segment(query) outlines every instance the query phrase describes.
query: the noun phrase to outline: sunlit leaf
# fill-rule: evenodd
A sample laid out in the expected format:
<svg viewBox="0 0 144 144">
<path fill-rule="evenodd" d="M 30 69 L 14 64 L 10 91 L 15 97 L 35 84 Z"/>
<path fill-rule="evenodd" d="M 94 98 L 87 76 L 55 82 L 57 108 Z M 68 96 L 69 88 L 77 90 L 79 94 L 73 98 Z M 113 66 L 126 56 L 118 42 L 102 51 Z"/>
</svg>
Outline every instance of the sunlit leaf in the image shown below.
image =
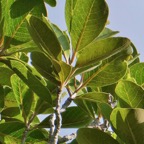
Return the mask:
<svg viewBox="0 0 144 144">
<path fill-rule="evenodd" d="M 120 52 L 125 49 L 127 49 L 130 45 L 130 40 L 129 40 L 126 38 L 117 37 L 115 38 L 111 38 L 100 40 L 101 41 L 96 41 L 88 45 L 77 53 L 77 61 L 76 65 L 77 67 L 81 67 L 87 65 L 98 62 L 101 60 L 103 60 L 112 56 Z"/>
<path fill-rule="evenodd" d="M 108 10 L 106 2 L 103 0 L 91 0 L 87 1 L 81 0 L 67 0 L 66 5 L 66 20 L 67 26 L 71 36 L 73 49 L 76 51 L 81 49 L 83 48 L 94 40 L 100 33 L 103 29 L 106 23 L 108 14 Z"/>
<path fill-rule="evenodd" d="M 42 12 L 45 16 L 46 14 L 46 10 L 43 1 L 41 0 L 36 1 L 34 0 L 28 1 L 30 0 L 24 0 L 26 1 L 20 0 L 17 1 L 13 0 L 9 0 L 9 2 L 8 2 L 4 0 L 1 1 L 2 7 L 2 17 L 4 20 L 4 30 L 3 28 L 5 38 L 4 45 L 5 48 L 4 49 L 8 48 L 10 44 L 14 44 L 13 45 L 22 43 L 31 40 L 31 38 L 29 34 L 27 29 L 25 19 L 26 21 L 26 16 L 30 13 L 39 17 L 42 17 Z"/>
<path fill-rule="evenodd" d="M 130 68 L 130 73 L 131 77 L 132 77 L 136 80 L 137 84 L 142 85 L 144 84 L 144 63 L 138 63 L 136 64 L 131 67 Z"/>
<path fill-rule="evenodd" d="M 126 62 L 117 61 L 113 61 L 109 63 L 107 63 L 99 68 L 99 69 L 94 70 L 86 74 L 85 75 L 84 79 L 85 81 L 89 81 L 88 84 L 88 86 L 94 86 L 101 87 L 116 83 L 119 80 L 123 77 L 124 77 L 125 74 L 127 69 L 127 65 Z"/>
<path fill-rule="evenodd" d="M 138 108 L 142 108 L 144 107 L 143 103 L 144 105 L 144 92 L 143 88 L 137 85 L 137 84 L 130 81 L 122 80 L 124 81 L 120 81 L 117 85 L 115 90 L 117 95 L 118 95 L 118 99 L 120 98 L 119 102 L 121 107 L 127 107 Z"/>
<path fill-rule="evenodd" d="M 123 141 L 127 144 L 143 144 L 144 140 L 144 110 L 142 109 L 131 109 L 121 108 L 118 108 L 114 109 L 111 115 L 111 124 L 112 122 L 113 129 Z"/>
</svg>

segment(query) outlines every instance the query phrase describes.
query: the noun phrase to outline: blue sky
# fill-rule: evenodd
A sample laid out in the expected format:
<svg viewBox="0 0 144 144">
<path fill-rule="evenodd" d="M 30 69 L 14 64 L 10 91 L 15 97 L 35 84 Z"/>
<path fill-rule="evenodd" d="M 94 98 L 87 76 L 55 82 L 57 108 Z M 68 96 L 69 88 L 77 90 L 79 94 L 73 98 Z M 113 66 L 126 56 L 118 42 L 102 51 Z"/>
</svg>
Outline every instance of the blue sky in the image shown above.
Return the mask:
<svg viewBox="0 0 144 144">
<path fill-rule="evenodd" d="M 110 24 L 107 26 L 113 30 L 115 30 L 120 31 L 119 36 L 128 37 L 134 43 L 138 50 L 138 51 L 140 54 L 141 61 L 143 61 L 144 63 L 144 28 L 143 30 L 144 22 L 144 15 L 143 17 L 144 11 L 144 0 L 137 0 L 139 1 L 133 0 L 106 0 L 108 4 L 109 8 L 109 18 Z M 58 25 L 62 30 L 66 30 L 66 28 L 64 16 L 64 10 L 65 0 L 57 0 L 57 6 L 53 8 L 49 7 L 48 8 L 48 15 L 50 20 L 54 23 Z"/>
</svg>

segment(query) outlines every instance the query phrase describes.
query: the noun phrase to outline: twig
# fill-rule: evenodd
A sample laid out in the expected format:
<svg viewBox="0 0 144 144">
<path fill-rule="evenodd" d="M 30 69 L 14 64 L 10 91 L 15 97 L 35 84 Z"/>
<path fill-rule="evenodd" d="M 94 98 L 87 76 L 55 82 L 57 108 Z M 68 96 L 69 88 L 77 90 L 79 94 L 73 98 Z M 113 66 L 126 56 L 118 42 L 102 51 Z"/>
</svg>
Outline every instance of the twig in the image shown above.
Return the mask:
<svg viewBox="0 0 144 144">
<path fill-rule="evenodd" d="M 62 138 L 61 137 L 58 141 L 58 144 L 68 142 L 66 141 L 72 140 L 76 138 L 76 134 L 74 133 L 70 134 L 72 135 L 67 135 Z"/>
<path fill-rule="evenodd" d="M 36 115 L 36 113 L 33 113 L 30 118 L 26 125 L 25 131 L 23 132 L 22 141 L 21 139 L 21 144 L 24 144 L 26 140 L 28 132 L 30 131 L 30 125 L 31 123 L 34 119 Z"/>
<path fill-rule="evenodd" d="M 25 131 L 23 133 L 21 144 L 24 144 L 26 140 L 29 129 L 26 127 Z"/>
</svg>

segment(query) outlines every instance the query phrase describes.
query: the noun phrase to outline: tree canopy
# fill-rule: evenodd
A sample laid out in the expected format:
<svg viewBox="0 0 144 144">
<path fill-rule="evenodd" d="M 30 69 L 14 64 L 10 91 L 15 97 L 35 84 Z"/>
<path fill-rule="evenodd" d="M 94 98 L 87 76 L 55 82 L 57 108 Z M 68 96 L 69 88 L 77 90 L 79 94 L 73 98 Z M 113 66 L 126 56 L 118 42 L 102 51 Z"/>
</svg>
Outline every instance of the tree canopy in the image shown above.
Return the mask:
<svg viewBox="0 0 144 144">
<path fill-rule="evenodd" d="M 136 48 L 129 38 L 116 36 L 118 32 L 107 28 L 109 9 L 105 0 L 66 0 L 65 7 L 65 21 L 67 26 L 67 30 L 63 31 L 49 20 L 47 14 L 46 3 L 53 7 L 56 6 L 56 0 L 0 0 L 0 112 L 1 116 L 0 125 L 0 143 L 7 144 L 55 144 L 59 143 L 82 144 L 144 144 L 144 88 L 144 63 L 140 62 L 138 53 Z M 76 128 L 77 132 L 70 135 L 61 136 L 59 133 L 62 128 L 72 129 L 70 128 Z M 39 119 L 39 115 L 47 115 L 41 122 Z"/>
</svg>

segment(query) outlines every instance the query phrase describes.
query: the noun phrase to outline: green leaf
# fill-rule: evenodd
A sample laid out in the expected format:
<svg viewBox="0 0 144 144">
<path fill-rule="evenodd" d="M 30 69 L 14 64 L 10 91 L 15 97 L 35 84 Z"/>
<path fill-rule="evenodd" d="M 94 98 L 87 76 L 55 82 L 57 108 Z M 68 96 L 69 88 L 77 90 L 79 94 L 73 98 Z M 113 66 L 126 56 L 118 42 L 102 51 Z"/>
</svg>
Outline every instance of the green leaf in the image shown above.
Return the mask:
<svg viewBox="0 0 144 144">
<path fill-rule="evenodd" d="M 118 108 L 114 109 L 111 115 L 111 121 L 113 128 L 113 129 L 120 138 L 127 144 L 143 144 L 144 140 L 144 110 L 142 109 L 133 109 L 121 108 Z"/>
<path fill-rule="evenodd" d="M 42 17 L 42 14 L 46 15 L 46 9 L 44 5 L 43 0 L 37 0 L 39 1 L 31 0 L 32 1 L 26 0 L 19 0 L 17 1 L 13 0 L 9 0 L 9 2 L 8 2 L 4 0 L 1 1 L 2 7 L 2 19 L 4 19 L 4 26 L 3 30 L 5 38 L 4 45 L 4 49 L 8 48 L 10 44 L 16 45 L 14 44 L 20 44 L 24 42 L 31 40 L 31 38 L 28 32 L 26 25 L 26 16 L 30 13 L 39 17 Z"/>
<path fill-rule="evenodd" d="M 57 26 L 53 24 L 51 25 L 53 29 L 54 30 L 57 37 L 60 43 L 63 50 L 63 53 L 66 60 L 68 62 L 70 55 L 70 41 L 66 32 L 61 31 L 58 26 Z"/>
<path fill-rule="evenodd" d="M 67 0 L 66 5 L 66 21 L 67 25 L 72 41 L 72 45 L 75 52 L 82 49 L 87 45 L 91 43 L 100 33 L 103 29 L 106 23 L 108 15 L 108 10 L 106 2 L 103 0 L 91 0 L 87 1 L 81 0 Z"/>
<path fill-rule="evenodd" d="M 81 74 L 91 71 L 95 69 L 102 64 L 100 63 L 102 62 L 97 62 L 99 63 L 89 65 L 84 67 L 76 68 L 75 70 L 75 74 L 74 72 L 73 77 L 79 74 Z"/>
<path fill-rule="evenodd" d="M 119 33 L 119 31 L 112 31 L 112 30 L 108 28 L 104 28 L 103 30 L 95 40 L 98 41 L 96 40 L 100 40 L 108 38 L 114 35 Z"/>
<path fill-rule="evenodd" d="M 24 120 L 21 114 L 19 107 L 9 107 L 7 108 L 6 108 L 1 112 L 2 118 L 3 119 L 7 122 L 17 121 L 21 122 L 19 121 L 24 122 Z"/>
<path fill-rule="evenodd" d="M 77 53 L 77 58 L 76 67 L 80 67 L 88 65 L 93 63 L 100 62 L 98 61 L 103 60 L 112 56 L 118 53 L 123 50 L 128 48 L 130 45 L 130 40 L 126 38 L 118 37 L 114 37 L 116 38 L 111 38 L 105 39 L 98 41 L 96 41 L 88 45 Z"/>
<path fill-rule="evenodd" d="M 21 108 L 22 114 L 22 115 L 24 118 L 26 120 L 30 113 L 32 105 L 33 99 L 34 101 L 33 93 L 21 79 L 16 75 L 16 74 L 11 77 L 12 88 L 16 99 L 18 103 L 20 110 Z"/>
<path fill-rule="evenodd" d="M 70 107 L 66 109 L 66 111 L 61 113 L 62 119 L 62 128 L 77 128 L 85 126 L 89 124 L 92 120 L 88 115 L 79 108 L 77 107 Z M 49 116 L 41 122 L 38 127 L 47 128 L 51 127 L 50 126 L 49 124 L 50 116 Z"/>
<path fill-rule="evenodd" d="M 57 6 L 56 5 L 56 0 L 44 0 L 46 3 L 53 7 Z"/>
<path fill-rule="evenodd" d="M 127 63 L 125 62 L 123 62 L 115 60 L 109 63 L 107 63 L 99 68 L 100 69 L 97 69 L 85 74 L 84 79 L 86 83 L 88 80 L 88 86 L 94 86 L 101 87 L 113 84 L 115 83 L 122 78 L 126 74 L 127 68 Z"/>
<path fill-rule="evenodd" d="M 120 102 L 119 102 L 122 108 L 123 107 L 127 107 L 138 108 L 142 108 L 144 107 L 143 102 L 144 104 L 144 92 L 143 88 L 134 83 L 130 81 L 122 80 L 124 81 L 120 81 L 117 85 L 115 90 L 117 95 L 118 95 L 118 98 L 120 98 Z"/>
<path fill-rule="evenodd" d="M 42 51 L 43 51 L 51 58 L 52 58 L 56 59 L 61 60 L 62 54 L 62 50 L 59 42 L 57 37 L 54 32 L 50 26 L 49 22 L 47 22 L 49 21 L 45 19 L 47 18 L 42 18 L 45 20 L 41 20 L 38 18 L 33 16 L 29 16 L 27 19 L 27 25 L 29 32 L 32 37 L 34 41 Z"/>
<path fill-rule="evenodd" d="M 0 86 L 0 113 L 4 107 L 4 102 L 5 94 L 3 86 Z"/>
<path fill-rule="evenodd" d="M 97 106 L 98 107 L 98 111 L 100 114 L 101 115 L 106 119 L 110 121 L 110 116 L 113 109 L 112 108 L 109 104 L 103 103 L 98 103 Z"/>
<path fill-rule="evenodd" d="M 79 96 L 77 96 L 74 100 L 75 103 L 83 110 L 89 115 L 93 118 L 95 118 L 95 116 L 97 113 L 97 104 L 100 103 L 108 103 L 109 95 L 110 94 L 99 92 L 88 92 L 90 93 L 83 94 Z"/>
<path fill-rule="evenodd" d="M 82 128 L 78 130 L 77 133 L 77 137 L 76 139 L 79 144 L 119 144 L 118 142 L 109 135 L 100 130 L 96 129 L 88 128 Z"/>
<path fill-rule="evenodd" d="M 10 134 L 21 129 L 25 127 L 24 123 L 18 122 L 4 122 L 6 123 L 1 123 L 0 126 L 0 133 L 6 134 Z"/>
<path fill-rule="evenodd" d="M 60 80 L 59 79 L 58 74 L 55 69 L 51 61 L 47 56 L 42 53 L 38 52 L 32 52 L 31 55 L 32 64 L 41 75 L 52 82 L 58 85 L 60 84 Z"/>
<path fill-rule="evenodd" d="M 130 73 L 131 77 L 132 77 L 136 80 L 137 84 L 142 85 L 144 84 L 144 63 L 138 63 L 136 64 L 131 67 L 130 68 Z"/>
<path fill-rule="evenodd" d="M 42 0 L 34 1 L 36 0 L 30 0 L 32 1 L 26 0 L 18 0 L 16 1 L 11 5 L 10 14 L 12 18 L 16 18 L 24 15 L 29 13 L 30 12 L 36 7 L 41 7 L 41 12 L 39 8 L 39 11 L 45 15 L 46 15 L 46 11 Z M 43 8 L 40 6 L 43 5 Z"/>
<path fill-rule="evenodd" d="M 31 40 L 32 41 L 27 42 L 23 44 L 17 45 L 15 46 L 11 45 L 10 48 L 5 51 L 6 55 L 10 55 L 17 52 L 26 52 L 39 51 L 39 50 L 36 44 Z"/>
<path fill-rule="evenodd" d="M 28 85 L 30 89 L 34 91 L 39 97 L 48 102 L 48 104 L 50 104 L 51 106 L 52 102 L 51 95 L 49 91 L 46 87 L 46 86 L 42 84 L 38 77 L 34 75 L 33 74 L 26 66 L 26 65 L 19 61 L 10 59 L 8 60 L 6 59 L 4 60 L 4 59 L 0 61 L 3 62 L 18 75 L 24 82 L 24 83 Z"/>
<path fill-rule="evenodd" d="M 0 83 L 1 85 L 5 85 L 10 86 L 11 85 L 10 80 L 11 75 L 12 77 L 13 71 L 5 66 L 0 66 Z"/>
<path fill-rule="evenodd" d="M 70 74 L 72 70 L 72 66 L 62 61 L 58 61 L 54 60 L 52 62 L 59 76 L 61 83 L 62 84 L 66 81 Z"/>
</svg>

